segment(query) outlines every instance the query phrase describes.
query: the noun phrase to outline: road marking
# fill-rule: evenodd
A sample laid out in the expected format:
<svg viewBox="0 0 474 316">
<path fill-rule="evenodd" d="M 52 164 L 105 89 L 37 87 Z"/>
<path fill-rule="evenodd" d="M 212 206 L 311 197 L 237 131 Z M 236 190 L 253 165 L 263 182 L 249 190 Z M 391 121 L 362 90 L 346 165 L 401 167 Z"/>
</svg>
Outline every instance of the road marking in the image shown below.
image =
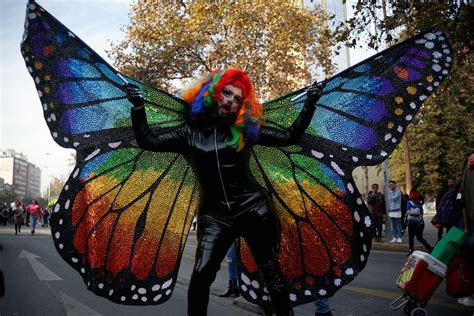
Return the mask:
<svg viewBox="0 0 474 316">
<path fill-rule="evenodd" d="M 400 292 L 396 292 L 379 290 L 345 285 L 342 290 L 350 291 L 381 298 L 392 300 L 395 300 L 403 294 Z M 432 297 L 428 302 L 428 304 L 438 305 L 464 310 L 466 309 L 463 306 L 455 304 L 447 303 L 443 299 Z"/>
<path fill-rule="evenodd" d="M 25 250 L 22 250 L 19 255 L 19 258 L 26 258 L 32 267 L 35 273 L 40 281 L 57 281 L 62 280 L 62 279 L 44 265 L 38 261 L 36 260 L 42 257 L 40 257 L 36 255 Z"/>
<path fill-rule="evenodd" d="M 98 316 L 103 315 L 98 312 L 87 306 L 75 299 L 60 291 L 61 292 L 59 292 L 64 303 L 64 305 L 66 309 L 67 316 L 82 316 L 86 315 L 91 316 Z"/>
</svg>

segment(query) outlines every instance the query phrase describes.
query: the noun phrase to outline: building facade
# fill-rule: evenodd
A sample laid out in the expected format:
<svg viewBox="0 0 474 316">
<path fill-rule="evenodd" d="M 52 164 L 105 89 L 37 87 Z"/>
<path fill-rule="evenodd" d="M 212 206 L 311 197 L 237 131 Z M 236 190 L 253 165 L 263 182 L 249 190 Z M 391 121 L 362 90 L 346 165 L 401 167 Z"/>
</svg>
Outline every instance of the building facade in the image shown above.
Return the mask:
<svg viewBox="0 0 474 316">
<path fill-rule="evenodd" d="M 303 5 L 308 8 L 312 9 L 318 6 L 324 11 L 326 15 L 333 18 L 330 22 L 328 26 L 333 29 L 337 25 L 340 23 L 344 23 L 347 19 L 347 3 L 345 3 L 341 0 L 303 0 Z M 333 55 L 333 60 L 336 67 L 335 74 L 349 67 L 351 63 L 350 58 L 350 53 L 348 47 L 343 47 L 340 51 L 338 55 Z M 329 74 L 324 74 L 328 77 L 329 77 Z"/>
<path fill-rule="evenodd" d="M 379 190 L 386 193 L 387 187 L 387 181 L 390 179 L 389 170 L 382 165 L 377 166 L 364 166 L 356 168 L 353 172 L 354 181 L 361 195 L 366 199 L 370 190 L 372 184 L 377 183 L 379 186 Z M 302 2 L 305 7 L 312 9 L 318 6 L 324 11 L 327 16 L 333 17 L 333 21 L 329 22 L 329 27 L 333 28 L 334 26 L 345 22 L 348 18 L 347 2 L 345 3 L 341 0 L 303 0 Z M 347 47 L 341 49 L 338 55 L 333 56 L 336 69 L 335 74 L 351 66 L 351 61 L 349 48 Z"/>
<path fill-rule="evenodd" d="M 13 191 L 18 198 L 23 199 L 27 197 L 36 198 L 40 197 L 41 173 L 40 168 L 27 161 L 27 157 L 20 153 L 17 153 L 13 150 L 0 150 L 0 177 L 4 179 L 6 185 L 10 185 L 13 187 Z"/>
</svg>

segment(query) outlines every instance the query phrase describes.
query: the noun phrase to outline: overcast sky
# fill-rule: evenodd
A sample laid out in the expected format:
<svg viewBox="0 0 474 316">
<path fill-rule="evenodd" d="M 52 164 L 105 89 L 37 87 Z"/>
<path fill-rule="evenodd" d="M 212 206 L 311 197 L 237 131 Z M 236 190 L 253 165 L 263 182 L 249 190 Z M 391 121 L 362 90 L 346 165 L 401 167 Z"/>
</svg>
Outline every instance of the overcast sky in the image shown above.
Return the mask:
<svg viewBox="0 0 474 316">
<path fill-rule="evenodd" d="M 59 177 L 67 177 L 72 168 L 66 163 L 71 151 L 61 147 L 53 141 L 44 119 L 41 104 L 33 81 L 26 68 L 20 52 L 20 43 L 22 37 L 26 4 L 27 0 L 0 0 L 1 63 L 0 92 L 0 149 L 12 148 L 27 155 L 29 161 L 42 168 L 42 186 L 44 191 L 47 181 L 47 166 L 50 174 Z M 57 18 L 103 57 L 107 60 L 105 50 L 110 47 L 110 40 L 117 42 L 122 38 L 121 26 L 128 24 L 128 11 L 132 0 L 40 0 L 37 2 Z"/>
<path fill-rule="evenodd" d="M 1 64 L 0 91 L 0 149 L 12 148 L 27 155 L 28 160 L 42 169 L 42 193 L 46 189 L 48 174 L 58 177 L 67 178 L 72 170 L 67 161 L 72 151 L 61 147 L 53 141 L 43 116 L 42 106 L 38 97 L 34 83 L 26 68 L 20 52 L 20 43 L 23 33 L 24 17 L 27 0 L 0 0 Z M 110 41 L 119 42 L 124 35 L 119 29 L 129 23 L 128 13 L 132 0 L 38 0 L 37 2 L 70 29 L 100 55 L 110 62 L 107 58 L 106 49 L 110 48 Z M 355 52 L 351 51 L 351 62 L 354 64 L 364 57 L 368 57 L 367 53 Z"/>
</svg>

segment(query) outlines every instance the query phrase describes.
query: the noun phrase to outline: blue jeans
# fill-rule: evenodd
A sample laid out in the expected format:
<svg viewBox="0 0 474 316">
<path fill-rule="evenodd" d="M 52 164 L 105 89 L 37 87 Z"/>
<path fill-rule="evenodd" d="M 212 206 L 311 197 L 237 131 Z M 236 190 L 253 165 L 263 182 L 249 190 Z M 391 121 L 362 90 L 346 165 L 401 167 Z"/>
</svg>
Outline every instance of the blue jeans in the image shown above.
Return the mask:
<svg viewBox="0 0 474 316">
<path fill-rule="evenodd" d="M 390 217 L 390 219 L 392 226 L 392 238 L 401 238 L 402 236 L 402 229 L 401 218 L 398 218 Z"/>
<path fill-rule="evenodd" d="M 321 298 L 314 301 L 315 308 L 315 312 L 318 313 L 326 313 L 330 311 L 329 300 L 329 298 Z"/>
<path fill-rule="evenodd" d="M 227 254 L 228 272 L 229 276 L 229 280 L 236 281 L 237 281 L 238 277 L 237 259 L 238 261 L 237 254 L 236 243 L 234 242 L 229 249 Z"/>
<path fill-rule="evenodd" d="M 36 216 L 30 214 L 29 218 L 29 222 L 31 229 L 32 234 L 35 230 L 35 226 L 36 227 L 37 220 Z"/>
</svg>

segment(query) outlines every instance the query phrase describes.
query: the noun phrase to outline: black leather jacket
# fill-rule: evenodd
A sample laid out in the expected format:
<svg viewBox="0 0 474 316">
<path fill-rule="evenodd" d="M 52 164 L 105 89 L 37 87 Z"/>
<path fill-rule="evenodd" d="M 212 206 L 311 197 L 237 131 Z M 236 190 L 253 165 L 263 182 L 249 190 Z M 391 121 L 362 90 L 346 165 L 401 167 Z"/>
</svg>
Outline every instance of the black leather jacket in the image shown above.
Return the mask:
<svg viewBox="0 0 474 316">
<path fill-rule="evenodd" d="M 180 126 L 152 131 L 148 126 L 144 108 L 137 110 L 133 109 L 131 114 L 133 126 L 137 142 L 140 148 L 151 151 L 160 152 L 176 152 L 182 154 L 190 164 L 199 182 L 201 190 L 200 212 L 213 213 L 224 215 L 236 215 L 249 209 L 254 208 L 267 201 L 267 195 L 265 191 L 257 182 L 251 172 L 249 162 L 252 144 L 247 143 L 243 149 L 237 152 L 235 148 L 227 146 L 224 141 L 228 136 L 224 131 L 207 124 L 198 124 L 194 122 L 188 122 Z M 265 126 L 261 127 L 257 144 L 268 146 L 288 146 L 296 143 L 302 136 L 309 124 L 315 110 L 315 106 L 306 104 L 290 128 L 284 131 Z"/>
</svg>

